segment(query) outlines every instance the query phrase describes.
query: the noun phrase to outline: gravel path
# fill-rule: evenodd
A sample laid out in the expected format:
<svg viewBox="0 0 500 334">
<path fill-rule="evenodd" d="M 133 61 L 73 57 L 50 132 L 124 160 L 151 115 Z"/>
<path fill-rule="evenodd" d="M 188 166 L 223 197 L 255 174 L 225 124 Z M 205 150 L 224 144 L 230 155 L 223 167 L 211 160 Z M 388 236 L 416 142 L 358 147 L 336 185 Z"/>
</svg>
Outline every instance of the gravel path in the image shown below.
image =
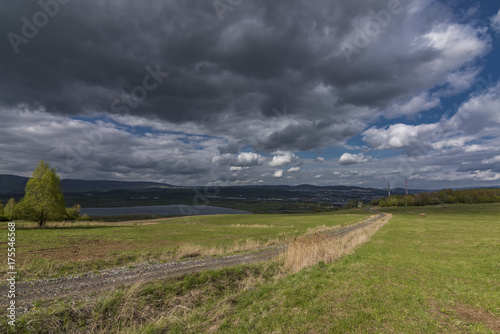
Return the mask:
<svg viewBox="0 0 500 334">
<path fill-rule="evenodd" d="M 128 285 L 182 275 L 209 269 L 214 269 L 257 262 L 273 258 L 286 251 L 286 245 L 272 248 L 257 250 L 251 253 L 213 258 L 194 259 L 190 260 L 160 264 L 143 264 L 132 267 L 119 267 L 100 271 L 98 274 L 88 273 L 60 278 L 34 281 L 30 282 L 16 282 L 16 306 L 24 306 L 29 307 L 34 301 L 54 299 L 76 295 L 82 295 L 97 291 L 111 290 L 119 285 Z M 378 214 L 360 223 L 346 227 L 326 232 L 332 236 L 345 234 L 354 230 L 371 224 L 384 218 L 386 214 L 370 210 L 373 213 Z M 0 292 L 3 296 L 7 296 L 7 286 L 1 286 Z M 7 306 L 7 298 L 1 298 L 0 306 Z"/>
</svg>

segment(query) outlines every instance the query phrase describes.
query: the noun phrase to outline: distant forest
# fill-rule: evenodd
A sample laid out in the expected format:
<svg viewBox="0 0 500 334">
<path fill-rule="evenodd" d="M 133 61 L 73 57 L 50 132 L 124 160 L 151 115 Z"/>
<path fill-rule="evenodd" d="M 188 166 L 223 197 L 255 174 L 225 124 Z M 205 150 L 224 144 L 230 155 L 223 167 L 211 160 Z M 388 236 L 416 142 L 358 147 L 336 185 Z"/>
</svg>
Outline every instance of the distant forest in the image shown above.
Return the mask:
<svg viewBox="0 0 500 334">
<path fill-rule="evenodd" d="M 469 189 L 457 190 L 447 189 L 431 192 L 422 192 L 417 194 L 405 196 L 406 195 L 396 195 L 372 200 L 369 204 L 381 207 L 396 206 L 419 206 L 430 205 L 447 204 L 462 203 L 466 204 L 483 203 L 495 203 L 500 202 L 500 189 L 490 188 L 483 188 L 481 189 Z"/>
</svg>

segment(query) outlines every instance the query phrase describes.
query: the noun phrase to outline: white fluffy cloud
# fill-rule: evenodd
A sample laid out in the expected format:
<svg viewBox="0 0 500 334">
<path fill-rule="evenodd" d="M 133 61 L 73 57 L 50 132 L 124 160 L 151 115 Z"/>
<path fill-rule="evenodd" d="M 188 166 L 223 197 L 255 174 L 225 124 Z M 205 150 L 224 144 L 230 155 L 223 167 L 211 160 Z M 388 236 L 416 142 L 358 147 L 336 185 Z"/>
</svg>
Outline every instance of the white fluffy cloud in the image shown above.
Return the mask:
<svg viewBox="0 0 500 334">
<path fill-rule="evenodd" d="M 434 143 L 432 143 L 432 148 L 439 150 L 446 148 L 460 147 L 464 147 L 466 143 L 472 141 L 477 138 L 474 136 L 461 136 L 455 138 L 439 140 Z"/>
<path fill-rule="evenodd" d="M 484 159 L 480 162 L 483 164 L 489 164 L 500 163 L 500 155 L 498 155 L 494 157 L 489 159 Z"/>
<path fill-rule="evenodd" d="M 500 9 L 497 14 L 491 18 L 491 28 L 498 33 L 500 33 Z"/>
<path fill-rule="evenodd" d="M 216 147 L 224 144 L 224 140 L 203 136 L 191 136 L 175 133 L 147 133 L 139 134 L 129 132 L 114 123 L 101 121 L 87 121 L 52 115 L 41 110 L 35 111 L 30 109 L 20 108 L 6 113 L 2 118 L 0 137 L 2 156 L 10 158 L 2 159 L 0 173 L 15 174 L 29 176 L 41 159 L 50 163 L 51 167 L 55 167 L 62 178 L 107 179 L 142 180 L 153 180 L 176 184 L 189 184 L 188 176 L 194 183 L 208 175 L 213 165 L 210 162 L 217 153 Z M 12 144 L 3 145 L 8 142 Z"/>
<path fill-rule="evenodd" d="M 443 96 L 451 96 L 455 94 L 460 93 L 470 88 L 476 81 L 478 77 L 481 72 L 481 68 L 473 67 L 466 67 L 465 69 L 461 69 L 448 73 L 445 80 L 449 87 L 449 90 L 439 93 Z"/>
<path fill-rule="evenodd" d="M 273 175 L 273 177 L 277 178 L 281 178 L 283 176 L 284 172 L 283 170 L 276 170 Z"/>
<path fill-rule="evenodd" d="M 250 152 L 243 152 L 238 155 L 235 162 L 235 165 L 240 167 L 244 167 L 260 165 L 264 162 L 265 158 L 260 155 L 256 153 Z"/>
<path fill-rule="evenodd" d="M 451 23 L 443 23 L 435 25 L 431 31 L 424 35 L 424 41 L 427 41 L 428 45 L 435 49 L 440 55 L 427 65 L 429 71 L 433 70 L 438 71 L 441 75 L 454 70 L 466 63 L 468 59 L 472 59 L 478 56 L 485 54 L 489 49 L 490 45 L 489 40 L 482 37 L 484 31 L 480 28 L 474 28 L 473 26 Z M 430 72 L 425 74 L 432 76 L 438 74 Z"/>
<path fill-rule="evenodd" d="M 410 125 L 400 123 L 392 125 L 385 129 L 370 128 L 363 133 L 363 140 L 373 148 L 378 150 L 393 149 L 408 149 L 416 146 L 420 147 L 426 143 L 430 143 L 437 136 L 440 129 L 440 124 L 432 124 Z"/>
<path fill-rule="evenodd" d="M 250 168 L 248 167 L 232 166 L 230 167 L 230 171 L 240 171 Z"/>
<path fill-rule="evenodd" d="M 433 188 L 452 186 L 456 184 L 476 184 L 489 185 L 500 178 L 500 135 L 498 131 L 500 124 L 500 83 L 491 87 L 471 94 L 470 98 L 460 105 L 457 112 L 450 118 L 443 118 L 436 123 L 415 125 L 403 124 L 395 124 L 385 128 L 370 128 L 363 133 L 363 140 L 375 150 L 386 150 L 403 149 L 407 153 L 395 159 L 391 157 L 377 160 L 374 164 L 370 164 L 370 168 L 379 169 L 379 173 L 393 179 L 396 174 L 399 181 L 408 179 Z M 347 173 L 349 177 L 362 178 L 361 174 L 354 175 Z"/>
<path fill-rule="evenodd" d="M 363 140 L 374 149 L 381 150 L 393 149 L 418 150 L 422 153 L 426 152 L 431 147 L 437 150 L 442 150 L 447 148 L 460 147 L 468 153 L 479 151 L 490 150 L 489 146 L 475 144 L 467 145 L 467 143 L 489 136 L 497 137 L 500 124 L 500 82 L 487 89 L 483 93 L 476 94 L 462 104 L 450 119 L 443 119 L 436 123 L 415 125 L 397 123 L 386 128 L 370 128 L 363 133 Z"/>
<path fill-rule="evenodd" d="M 228 153 L 224 153 L 226 154 L 218 155 L 217 155 L 212 158 L 212 162 L 213 164 L 222 165 L 229 165 L 234 158 L 232 154 Z"/>
<path fill-rule="evenodd" d="M 440 103 L 440 99 L 435 96 L 430 96 L 429 93 L 423 92 L 413 97 L 406 103 L 402 105 L 397 104 L 393 107 L 391 111 L 386 114 L 386 116 L 409 116 L 414 115 L 420 112 L 428 110 L 438 106 Z"/>
<path fill-rule="evenodd" d="M 293 162 L 297 160 L 298 158 L 296 155 L 290 152 L 280 152 L 280 154 L 273 156 L 273 158 L 271 162 L 269 162 L 269 165 L 273 167 L 280 167 Z"/>
<path fill-rule="evenodd" d="M 350 165 L 367 162 L 372 160 L 373 158 L 370 156 L 366 156 L 362 153 L 356 154 L 345 153 L 340 157 L 339 161 L 339 165 Z"/>
<path fill-rule="evenodd" d="M 353 180 L 363 186 L 382 186 L 390 179 L 392 184 L 401 186 L 407 177 L 413 187 L 436 187 L 490 185 L 499 179 L 500 167 L 500 143 L 498 114 L 500 97 L 500 87 L 496 85 L 481 92 L 476 92 L 458 108 L 456 115 L 432 124 L 411 125 L 397 124 L 380 129 L 372 128 L 365 131 L 364 136 L 367 143 L 375 150 L 405 149 L 419 142 L 426 147 L 424 154 L 409 158 L 405 155 L 374 159 L 364 154 L 345 153 L 337 162 L 330 159 L 303 159 L 307 167 L 307 174 L 298 166 L 276 170 L 266 162 L 265 157 L 255 152 L 222 153 L 216 148 L 225 146 L 227 141 L 222 138 L 155 131 L 143 133 L 130 133 L 116 123 L 100 121 L 87 121 L 52 115 L 45 112 L 20 109 L 3 116 L 0 137 L 3 156 L 1 172 L 6 173 L 16 169 L 16 174 L 29 175 L 40 159 L 46 159 L 53 167 L 64 166 L 69 172 L 61 174 L 65 178 L 148 180 L 152 179 L 174 184 L 219 184 L 219 178 L 235 184 L 278 183 L 283 181 L 287 173 L 294 173 L 291 183 L 332 184 L 353 184 Z M 295 154 L 288 152 L 277 152 L 275 162 L 291 161 Z M 355 172 L 348 165 L 357 163 Z M 331 169 L 333 173 L 325 173 L 325 168 Z M 89 142 L 97 144 L 87 147 Z M 359 163 L 369 161 L 367 165 Z"/>
<path fill-rule="evenodd" d="M 463 104 L 460 107 L 458 111 L 445 125 L 451 130 L 457 130 L 464 131 L 469 134 L 477 134 L 479 133 L 484 136 L 489 135 L 498 135 L 498 128 L 500 124 L 500 82 L 495 86 L 490 88 L 483 93 L 474 96 Z"/>
</svg>

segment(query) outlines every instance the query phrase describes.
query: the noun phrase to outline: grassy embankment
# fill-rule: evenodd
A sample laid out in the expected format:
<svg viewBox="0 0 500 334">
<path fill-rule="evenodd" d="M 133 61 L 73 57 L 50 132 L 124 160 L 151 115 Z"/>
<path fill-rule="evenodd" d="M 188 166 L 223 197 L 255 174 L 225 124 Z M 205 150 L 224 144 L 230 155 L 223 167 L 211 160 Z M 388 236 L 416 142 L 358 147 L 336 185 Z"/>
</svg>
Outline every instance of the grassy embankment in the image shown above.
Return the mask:
<svg viewBox="0 0 500 334">
<path fill-rule="evenodd" d="M 250 333 L 330 333 L 494 333 L 500 331 L 500 204 L 485 205 L 460 205 L 445 207 L 398 208 L 387 210 L 395 216 L 374 235 L 370 241 L 358 248 L 356 252 L 330 264 L 320 263 L 294 274 L 285 272 L 281 263 L 268 263 L 193 274 L 184 277 L 120 289 L 92 299 L 39 304 L 36 309 L 20 318 L 16 328 L 18 332 L 46 331 L 71 332 L 82 330 L 90 332 L 177 333 L 221 332 Z M 425 212 L 428 217 L 418 217 L 419 212 Z"/>
<path fill-rule="evenodd" d="M 369 213 L 365 210 L 358 209 L 320 214 L 280 215 L 231 215 L 186 217 L 180 218 L 120 223 L 49 223 L 48 228 L 38 229 L 35 223 L 16 222 L 16 261 L 19 274 L 18 279 L 46 278 L 82 272 L 151 261 L 169 261 L 186 257 L 218 255 L 250 250 L 259 247 L 274 245 L 321 226 L 329 227 L 349 225 L 368 217 Z M 6 257 L 1 262 L 2 273 L 6 272 Z M 0 224 L 7 238 L 6 222 Z M 7 241 L 1 244 L 6 254 Z"/>
</svg>

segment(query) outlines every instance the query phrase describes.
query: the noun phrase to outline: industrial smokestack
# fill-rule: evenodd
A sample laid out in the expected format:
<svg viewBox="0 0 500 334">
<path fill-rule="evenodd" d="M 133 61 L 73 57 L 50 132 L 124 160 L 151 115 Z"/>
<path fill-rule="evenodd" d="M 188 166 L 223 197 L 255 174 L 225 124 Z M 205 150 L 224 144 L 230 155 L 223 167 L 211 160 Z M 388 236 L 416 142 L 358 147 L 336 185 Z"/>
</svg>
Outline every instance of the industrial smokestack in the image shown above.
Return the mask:
<svg viewBox="0 0 500 334">
<path fill-rule="evenodd" d="M 405 205 L 406 208 L 407 206 L 408 188 L 407 179 L 405 180 L 406 190 Z"/>
</svg>

